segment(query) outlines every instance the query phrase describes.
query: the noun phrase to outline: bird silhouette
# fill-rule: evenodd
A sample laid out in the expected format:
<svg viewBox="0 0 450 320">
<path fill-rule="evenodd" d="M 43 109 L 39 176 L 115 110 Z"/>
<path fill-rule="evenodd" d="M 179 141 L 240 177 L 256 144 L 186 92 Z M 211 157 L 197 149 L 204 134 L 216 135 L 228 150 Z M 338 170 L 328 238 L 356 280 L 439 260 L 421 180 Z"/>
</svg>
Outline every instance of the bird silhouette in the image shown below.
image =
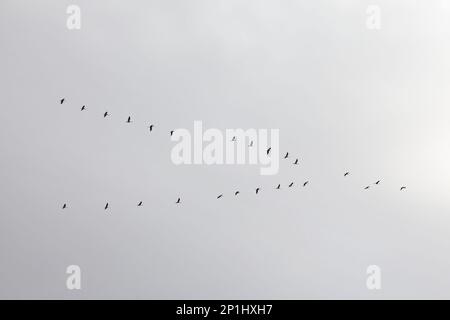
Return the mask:
<svg viewBox="0 0 450 320">
<path fill-rule="evenodd" d="M 304 181 L 303 187 L 305 187 L 309 182 L 310 181 L 306 181 L 305 183 Z"/>
<path fill-rule="evenodd" d="M 143 203 L 144 202 L 140 201 L 137 206 L 139 207 L 143 205 Z"/>
<path fill-rule="evenodd" d="M 126 122 L 129 123 L 131 123 L 131 118 L 129 115 L 128 118 Z"/>
<path fill-rule="evenodd" d="M 296 165 L 298 165 L 298 160 L 299 162 L 298 157 L 293 164 Z"/>
<path fill-rule="evenodd" d="M 400 189 L 400 191 L 402 191 L 406 189 L 405 185 L 404 187 L 403 185 Z"/>
<path fill-rule="evenodd" d="M 217 196 L 217 199 L 221 199 L 219 198 L 223 197 L 223 194 L 221 194 Z"/>
<path fill-rule="evenodd" d="M 85 110 L 85 106 L 84 104 L 81 108 L 81 111 Z"/>
<path fill-rule="evenodd" d="M 153 124 L 149 126 L 150 133 L 153 129 L 154 125 Z"/>
<path fill-rule="evenodd" d="M 252 140 L 249 145 L 249 147 L 252 147 L 253 145 L 253 140 Z"/>
<path fill-rule="evenodd" d="M 106 112 L 104 114 L 104 118 L 106 118 L 109 114 L 110 113 Z"/>
<path fill-rule="evenodd" d="M 271 147 L 269 147 L 266 152 L 266 153 L 268 156 L 271 150 Z"/>
<path fill-rule="evenodd" d="M 292 187 L 294 183 L 292 182 L 291 182 L 288 187 Z"/>
<path fill-rule="evenodd" d="M 67 206 L 65 202 L 62 207 L 62 209 L 66 209 Z"/>
<path fill-rule="evenodd" d="M 170 132 L 171 137 L 172 136 L 174 132 L 174 130 L 173 130 L 171 131 Z"/>
<path fill-rule="evenodd" d="M 236 196 L 241 192 L 237 191 L 233 194 Z"/>
<path fill-rule="evenodd" d="M 287 152 L 284 158 L 285 159 L 287 159 L 289 154 L 288 152 Z"/>
<path fill-rule="evenodd" d="M 279 183 L 276 188 L 276 189 L 280 189 L 281 185 Z"/>
<path fill-rule="evenodd" d="M 176 202 L 176 204 L 179 204 L 181 200 L 179 197 Z"/>
<path fill-rule="evenodd" d="M 60 104 L 63 104 L 65 100 L 65 98 L 63 98 L 60 100 Z"/>
<path fill-rule="evenodd" d="M 364 189 L 366 190 L 370 188 L 370 186 L 366 186 Z"/>
<path fill-rule="evenodd" d="M 257 195 L 260 190 L 260 188 L 256 188 L 256 193 Z"/>
<path fill-rule="evenodd" d="M 108 204 L 107 202 L 104 208 L 104 210 L 107 210 L 109 206 L 109 202 Z"/>
<path fill-rule="evenodd" d="M 236 141 L 236 136 L 233 136 L 232 140 L 230 141 Z"/>
<path fill-rule="evenodd" d="M 374 183 L 376 185 L 377 185 L 382 181 L 380 180 L 379 180 Z"/>
<path fill-rule="evenodd" d="M 346 172 L 344 175 L 344 177 L 348 176 L 349 174 L 349 172 Z"/>
</svg>

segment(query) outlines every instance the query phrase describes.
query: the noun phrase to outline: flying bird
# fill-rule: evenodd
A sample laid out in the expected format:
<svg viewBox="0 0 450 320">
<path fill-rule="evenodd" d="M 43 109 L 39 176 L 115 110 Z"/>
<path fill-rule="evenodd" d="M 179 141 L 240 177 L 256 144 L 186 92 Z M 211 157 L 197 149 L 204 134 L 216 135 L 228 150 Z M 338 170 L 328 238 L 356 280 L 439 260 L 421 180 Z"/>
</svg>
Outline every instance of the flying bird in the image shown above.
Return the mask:
<svg viewBox="0 0 450 320">
<path fill-rule="evenodd" d="M 252 140 L 249 145 L 249 147 L 252 147 L 253 145 L 253 140 Z"/>
<path fill-rule="evenodd" d="M 131 118 L 132 117 L 128 116 L 127 123 L 131 123 Z"/>
<path fill-rule="evenodd" d="M 260 188 L 256 188 L 256 193 L 257 195 L 260 190 Z"/>
<path fill-rule="evenodd" d="M 236 141 L 236 136 L 233 136 L 232 140 L 230 141 Z"/>
<path fill-rule="evenodd" d="M 154 125 L 153 124 L 148 127 L 150 131 L 150 133 L 153 129 Z"/>
<path fill-rule="evenodd" d="M 65 202 L 62 207 L 62 209 L 66 209 L 67 206 Z"/>
<path fill-rule="evenodd" d="M 223 194 L 221 194 L 217 196 L 217 199 L 221 199 L 219 198 L 223 197 Z"/>
<path fill-rule="evenodd" d="M 104 114 L 104 118 L 106 118 L 109 114 L 110 113 L 106 112 Z"/>
<path fill-rule="evenodd" d="M 293 164 L 296 165 L 298 165 L 298 160 L 299 162 L 298 157 Z"/>
<path fill-rule="evenodd" d="M 271 147 L 269 147 L 266 152 L 266 153 L 268 156 L 271 150 Z"/>
<path fill-rule="evenodd" d="M 366 186 L 364 189 L 366 190 L 370 188 L 370 186 Z"/>
<path fill-rule="evenodd" d="M 172 136 L 174 132 L 174 130 L 173 130 L 171 131 L 170 132 L 171 137 Z"/>
<path fill-rule="evenodd" d="M 179 197 L 176 202 L 176 204 L 179 204 L 181 200 Z"/>
<path fill-rule="evenodd" d="M 309 182 L 310 181 L 306 181 L 305 183 L 304 181 L 303 187 L 305 187 Z"/>
<path fill-rule="evenodd" d="M 406 189 L 405 185 L 404 187 L 403 185 L 400 189 L 400 191 L 402 191 Z"/>
<path fill-rule="evenodd" d="M 288 152 L 287 152 L 284 158 L 285 159 L 287 159 L 289 154 Z"/>
<path fill-rule="evenodd" d="M 66 98 L 62 98 L 60 101 L 60 104 L 63 104 L 65 99 Z"/>
<path fill-rule="evenodd" d="M 377 185 L 382 181 L 380 180 L 379 180 L 374 183 L 376 185 Z"/>
<path fill-rule="evenodd" d="M 233 194 L 236 196 L 241 192 L 237 191 Z"/>
<path fill-rule="evenodd" d="M 137 206 L 139 207 L 143 205 L 143 203 L 144 202 L 140 201 Z"/>
<path fill-rule="evenodd" d="M 278 186 L 277 185 L 276 189 L 280 189 L 281 185 L 279 183 Z"/>
<path fill-rule="evenodd" d="M 288 187 L 292 187 L 294 183 L 295 182 L 291 182 Z"/>
<path fill-rule="evenodd" d="M 349 174 L 349 172 L 346 172 L 344 175 L 344 177 L 348 176 Z"/>
<path fill-rule="evenodd" d="M 85 110 L 85 106 L 84 104 L 81 108 L 81 111 Z"/>
<path fill-rule="evenodd" d="M 104 208 L 104 210 L 107 210 L 109 206 L 109 202 L 108 204 L 107 202 Z"/>
</svg>

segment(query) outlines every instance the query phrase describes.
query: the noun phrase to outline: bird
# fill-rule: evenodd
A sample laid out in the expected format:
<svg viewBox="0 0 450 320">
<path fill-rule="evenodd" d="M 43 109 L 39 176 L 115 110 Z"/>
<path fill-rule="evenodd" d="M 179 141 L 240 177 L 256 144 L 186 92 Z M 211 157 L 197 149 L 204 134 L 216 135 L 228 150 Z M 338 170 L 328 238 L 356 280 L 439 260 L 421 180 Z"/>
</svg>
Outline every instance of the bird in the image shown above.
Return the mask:
<svg viewBox="0 0 450 320">
<path fill-rule="evenodd" d="M 109 115 L 107 111 L 104 113 L 104 118 L 105 118 Z"/>
<path fill-rule="evenodd" d="M 85 110 L 85 106 L 84 104 L 81 108 L 81 111 Z"/>
<path fill-rule="evenodd" d="M 107 210 L 109 206 L 109 202 L 108 204 L 107 202 L 104 208 L 104 210 Z"/>
<path fill-rule="evenodd" d="M 221 199 L 219 198 L 223 197 L 223 194 L 221 194 L 217 196 L 217 199 Z"/>
<path fill-rule="evenodd" d="M 256 193 L 257 195 L 260 190 L 260 188 L 256 188 Z"/>
<path fill-rule="evenodd" d="M 179 197 L 176 202 L 176 204 L 179 204 L 181 200 Z"/>
<path fill-rule="evenodd" d="M 230 141 L 236 141 L 236 136 L 233 136 L 232 140 Z"/>
<path fill-rule="evenodd" d="M 280 189 L 281 185 L 279 183 L 278 186 L 277 185 L 276 189 Z"/>
<path fill-rule="evenodd" d="M 174 132 L 174 130 L 173 130 L 171 131 L 170 132 L 171 137 L 172 136 Z"/>
<path fill-rule="evenodd" d="M 370 186 L 366 186 L 364 189 L 366 190 L 370 188 Z"/>
<path fill-rule="evenodd" d="M 67 206 L 65 202 L 62 207 L 62 209 L 66 209 Z"/>
<path fill-rule="evenodd" d="M 305 183 L 304 181 L 303 187 L 305 187 L 309 182 L 310 181 L 306 181 Z"/>
<path fill-rule="evenodd" d="M 271 147 L 269 147 L 266 152 L 266 153 L 268 156 L 271 150 Z"/>
<path fill-rule="evenodd" d="M 154 125 L 153 124 L 149 126 L 150 133 L 153 129 Z"/>
<path fill-rule="evenodd" d="M 400 191 L 402 191 L 406 189 L 405 185 L 404 187 L 403 185 L 400 189 Z"/>
<path fill-rule="evenodd" d="M 140 201 L 137 206 L 139 207 L 143 205 L 143 203 L 144 202 Z"/>
<path fill-rule="evenodd" d="M 249 145 L 249 147 L 252 147 L 253 145 L 253 140 L 252 140 Z"/>
<path fill-rule="evenodd" d="M 349 174 L 349 172 L 346 172 L 344 175 L 344 177 L 348 176 Z"/>
<path fill-rule="evenodd" d="M 285 159 L 287 159 L 289 154 L 288 152 L 287 152 L 284 158 Z"/>
<path fill-rule="evenodd" d="M 377 185 L 382 181 L 380 180 L 379 180 L 374 183 L 376 185 Z"/>
<path fill-rule="evenodd" d="M 294 183 L 295 182 L 291 182 L 288 187 L 292 187 Z"/>
<path fill-rule="evenodd" d="M 296 165 L 298 165 L 298 160 L 299 162 L 298 157 L 293 164 Z"/>
<path fill-rule="evenodd" d="M 63 104 L 65 100 L 65 98 L 63 98 L 60 100 L 60 104 Z"/>
<path fill-rule="evenodd" d="M 233 194 L 236 196 L 241 192 L 237 191 Z"/>
<path fill-rule="evenodd" d="M 127 123 L 131 123 L 131 118 L 132 117 L 128 116 Z"/>
</svg>

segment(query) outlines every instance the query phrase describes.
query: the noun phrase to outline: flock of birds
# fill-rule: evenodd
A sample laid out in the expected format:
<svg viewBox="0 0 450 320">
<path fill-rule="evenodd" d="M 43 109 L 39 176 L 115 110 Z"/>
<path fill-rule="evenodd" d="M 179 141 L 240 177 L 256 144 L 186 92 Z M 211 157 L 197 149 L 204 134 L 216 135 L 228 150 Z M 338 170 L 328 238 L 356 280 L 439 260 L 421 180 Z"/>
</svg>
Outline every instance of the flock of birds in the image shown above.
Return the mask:
<svg viewBox="0 0 450 320">
<path fill-rule="evenodd" d="M 154 124 L 150 124 L 148 127 L 149 131 L 152 132 L 154 128 Z M 106 110 L 103 115 L 103 119 L 111 115 Z M 261 190 L 261 187 L 256 187 L 255 191 L 256 196 Z M 292 165 L 298 165 L 300 159 L 296 158 Z M 181 199 L 179 196 L 174 204 L 181 204 Z M 143 206 L 143 201 L 139 201 L 137 204 L 137 208 Z M 131 116 L 128 116 L 126 123 L 131 123 L 132 121 Z M 107 202 L 104 207 L 104 210 L 108 210 L 109 206 L 109 202 Z M 275 187 L 276 191 L 281 189 L 281 184 L 279 184 Z M 66 209 L 68 207 L 67 203 L 63 203 L 62 209 Z M 271 150 L 271 146 L 266 150 L 266 154 L 269 155 Z M 302 185 L 304 187 L 308 186 L 309 181 L 305 181 Z M 289 159 L 289 152 L 286 152 L 284 159 Z M 240 194 L 240 190 L 234 192 L 234 196 L 238 196 Z M 221 199 L 225 194 L 219 194 L 216 199 Z M 294 187 L 294 182 L 291 182 L 288 186 L 288 188 Z M 65 98 L 61 98 L 60 102 L 61 106 L 65 101 Z M 87 110 L 85 105 L 81 106 L 81 111 Z M 362 189 L 367 190 L 371 187 L 369 184 Z M 375 185 L 379 185 L 381 181 L 380 179 L 373 184 Z M 406 190 L 406 186 L 401 186 L 400 191 Z M 346 177 L 351 173 L 346 171 L 343 176 Z M 253 141 L 250 141 L 249 147 L 253 147 Z M 174 130 L 171 130 L 169 135 L 173 136 Z M 236 141 L 236 137 L 232 137 L 232 141 Z"/>
</svg>

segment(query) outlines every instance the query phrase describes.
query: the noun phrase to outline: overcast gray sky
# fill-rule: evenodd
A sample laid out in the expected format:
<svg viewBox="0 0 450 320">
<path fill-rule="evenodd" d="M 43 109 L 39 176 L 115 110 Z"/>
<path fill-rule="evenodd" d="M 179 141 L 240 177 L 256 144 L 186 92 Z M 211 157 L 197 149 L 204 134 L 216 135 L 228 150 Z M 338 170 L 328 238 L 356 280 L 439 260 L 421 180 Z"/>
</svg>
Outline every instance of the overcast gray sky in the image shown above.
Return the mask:
<svg viewBox="0 0 450 320">
<path fill-rule="evenodd" d="M 320 1 L 213 0 L 129 1 L 57 1 L 1 0 L 0 5 L 0 189 L 0 298 L 178 298 L 182 299 L 421 298 L 450 298 L 450 89 L 449 65 L 450 6 L 441 1 Z M 280 129 L 280 150 L 301 159 L 300 167 L 282 160 L 278 176 L 260 176 L 257 166 L 175 166 L 170 160 L 170 129 L 193 128 L 194 120 L 202 120 L 205 127 L 224 129 L 231 128 Z M 372 292 L 366 288 L 366 266 L 374 264 L 382 269 L 382 290 Z M 82 290 L 66 289 L 66 266 L 76 264 L 82 269 Z M 66 29 L 66 9 L 71 3 L 81 7 L 81 30 Z M 381 8 L 381 30 L 366 29 L 366 8 L 371 3 Z M 381 178 L 381 185 L 362 190 Z M 297 187 L 288 190 L 285 185 L 293 180 Z M 108 214 L 102 209 L 107 201 L 111 205 Z M 255 197 L 254 188 L 260 186 L 263 192 Z M 285 187 L 279 191 L 272 190 L 279 182 Z M 298 187 L 305 180 L 311 181 L 307 188 Z M 124 123 L 129 114 L 135 121 L 131 124 Z M 238 199 L 232 195 L 236 189 L 242 191 Z M 146 126 L 156 124 L 151 135 Z M 180 195 L 183 205 L 173 204 Z M 103 120 L 105 110 L 111 117 Z M 144 207 L 135 206 L 142 199 Z"/>
</svg>

